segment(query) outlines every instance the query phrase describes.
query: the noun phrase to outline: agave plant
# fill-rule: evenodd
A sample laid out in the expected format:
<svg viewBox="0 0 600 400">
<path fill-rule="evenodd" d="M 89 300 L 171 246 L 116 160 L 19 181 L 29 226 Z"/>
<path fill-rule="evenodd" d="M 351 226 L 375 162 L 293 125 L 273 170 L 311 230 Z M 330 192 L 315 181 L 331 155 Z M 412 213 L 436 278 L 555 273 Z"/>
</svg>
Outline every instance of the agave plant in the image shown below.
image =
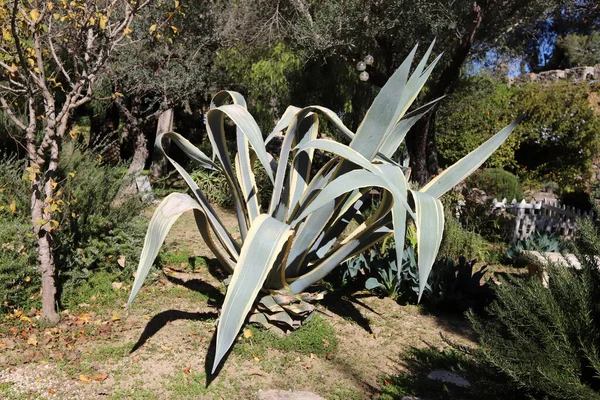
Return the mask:
<svg viewBox="0 0 600 400">
<path fill-rule="evenodd" d="M 256 122 L 247 110 L 244 98 L 237 92 L 223 91 L 215 95 L 206 119 L 208 134 L 214 153 L 210 158 L 177 133 L 165 133 L 157 138 L 157 145 L 162 151 L 162 140 L 169 138 L 191 159 L 202 167 L 220 171 L 225 175 L 232 193 L 241 237 L 239 242 L 232 237 L 193 180 L 181 165 L 165 153 L 166 157 L 186 181 L 193 195 L 174 193 L 166 197 L 157 208 L 150 222 L 128 305 L 135 298 L 170 228 L 179 216 L 192 209 L 202 237 L 224 268 L 232 273 L 217 327 L 216 348 L 213 373 L 233 343 L 261 291 L 266 295 L 302 297 L 303 292 L 339 265 L 389 235 L 394 237 L 399 260 L 402 256 L 407 217 L 413 218 L 416 226 L 420 295 L 424 288 L 442 239 L 444 216 L 439 197 L 480 166 L 508 136 L 515 126 L 511 124 L 419 190 L 410 190 L 402 167 L 390 159 L 416 121 L 434 106 L 434 102 L 407 113 L 440 57 L 427 66 L 433 43 L 410 75 L 416 47 L 380 91 L 356 132 L 351 132 L 333 111 L 319 106 L 300 108 L 290 106 L 270 134 L 264 138 Z M 274 186 L 269 208 L 260 210 L 253 168 L 257 159 Z M 361 197 L 373 188 L 383 189 L 380 205 L 367 220 L 360 219 Z M 348 145 L 318 138 L 319 118 L 327 119 L 348 141 Z M 319 171 L 311 175 L 313 155 L 316 150 L 329 153 L 332 157 Z M 226 117 L 236 125 L 236 145 L 231 154 L 225 135 Z M 275 158 L 266 151 L 266 146 L 284 131 L 279 157 Z M 341 235 L 353 219 L 359 220 L 359 226 L 347 236 Z M 274 305 L 263 301 L 264 309 Z"/>
</svg>

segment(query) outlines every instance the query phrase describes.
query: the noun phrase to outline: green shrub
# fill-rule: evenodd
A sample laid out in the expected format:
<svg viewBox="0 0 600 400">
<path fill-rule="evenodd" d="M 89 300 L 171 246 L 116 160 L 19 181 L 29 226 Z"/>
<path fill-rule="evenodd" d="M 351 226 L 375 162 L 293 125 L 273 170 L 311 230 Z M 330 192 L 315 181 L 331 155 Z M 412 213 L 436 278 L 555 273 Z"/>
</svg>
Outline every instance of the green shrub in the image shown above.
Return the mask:
<svg viewBox="0 0 600 400">
<path fill-rule="evenodd" d="M 65 182 L 62 191 L 63 206 L 61 210 L 60 227 L 56 236 L 56 263 L 60 283 L 65 297 L 76 291 L 80 280 L 88 280 L 95 271 L 119 272 L 123 270 L 118 259 L 124 260 L 127 279 L 135 267 L 139 256 L 139 250 L 143 244 L 145 218 L 141 217 L 141 212 L 146 205 L 136 195 L 115 203 L 123 182 L 123 175 L 121 166 L 112 167 L 99 165 L 96 158 L 77 149 L 65 152 L 59 163 L 61 178 Z"/>
<path fill-rule="evenodd" d="M 488 261 L 488 252 L 485 250 L 489 247 L 489 243 L 479 234 L 463 228 L 461 224 L 452 214 L 446 213 L 444 236 L 438 254 L 438 259 L 450 259 L 457 260 L 460 256 L 469 260 Z"/>
<path fill-rule="evenodd" d="M 600 255 L 600 237 L 590 221 L 581 221 L 581 240 L 574 251 L 582 266 L 580 271 L 555 265 L 548 266 L 549 282 L 548 287 L 544 287 L 539 279 L 514 278 L 507 280 L 497 287 L 497 300 L 488 308 L 493 319 L 485 320 L 470 314 L 469 318 L 479 337 L 482 358 L 510 377 L 529 394 L 535 398 L 566 399 L 600 399 L 600 288 L 600 272 L 596 258 Z"/>
<path fill-rule="evenodd" d="M 486 166 L 518 171 L 519 176 L 539 180 L 554 180 L 564 191 L 586 186 L 590 175 L 592 162 L 598 155 L 600 143 L 597 133 L 600 129 L 600 118 L 590 103 L 590 94 L 594 90 L 590 85 L 573 83 L 568 81 L 549 84 L 533 82 L 509 86 L 488 76 L 472 76 L 460 83 L 457 89 L 441 107 L 436 118 L 436 141 L 443 164 L 454 162 L 468 153 L 472 148 L 488 139 L 496 129 L 519 114 L 527 116 L 506 143 L 487 161 Z"/>
<path fill-rule="evenodd" d="M 59 291 L 62 303 L 71 304 L 70 298 L 75 298 L 82 282 L 91 279 L 96 271 L 120 275 L 125 279 L 130 279 L 132 270 L 136 265 L 143 239 L 146 220 L 140 215 L 145 205 L 137 197 L 125 199 L 117 206 L 113 204 L 123 181 L 123 171 L 121 166 L 112 167 L 99 165 L 96 157 L 67 145 L 59 162 L 59 175 L 56 179 L 59 184 L 55 198 L 59 225 L 54 231 L 54 245 Z M 7 306 L 21 308 L 33 306 L 39 307 L 38 298 L 40 277 L 37 268 L 36 242 L 32 232 L 29 210 L 29 182 L 22 179 L 23 163 L 11 157 L 0 163 L 0 267 L 0 300 L 9 302 Z"/>
<path fill-rule="evenodd" d="M 488 195 L 496 198 L 500 200 L 504 198 L 509 200 L 516 199 L 520 201 L 523 197 L 523 191 L 517 176 L 505 170 L 498 168 L 488 168 L 477 172 L 469 177 L 466 182 L 468 188 L 477 188 L 484 191 Z"/>
<path fill-rule="evenodd" d="M 28 219 L 24 217 L 29 209 L 29 201 L 26 195 L 28 183 L 21 179 L 24 164 L 14 157 L 6 157 L 0 165 L 0 313 L 8 311 L 12 307 L 19 306 L 24 309 L 33 306 L 38 306 L 36 296 L 39 289 L 39 275 L 34 267 L 36 264 L 35 243 Z"/>
</svg>

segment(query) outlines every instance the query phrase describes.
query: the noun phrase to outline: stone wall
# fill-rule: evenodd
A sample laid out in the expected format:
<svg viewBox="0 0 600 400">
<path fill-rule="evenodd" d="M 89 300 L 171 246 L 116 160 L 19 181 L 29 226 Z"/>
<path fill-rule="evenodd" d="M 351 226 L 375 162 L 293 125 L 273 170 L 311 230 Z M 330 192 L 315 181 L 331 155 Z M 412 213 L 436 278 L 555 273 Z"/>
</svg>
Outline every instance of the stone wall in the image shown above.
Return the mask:
<svg viewBox="0 0 600 400">
<path fill-rule="evenodd" d="M 536 82 L 545 82 L 552 83 L 561 80 L 567 80 L 578 83 L 579 82 L 589 82 L 600 81 L 600 64 L 595 66 L 585 67 L 580 67 L 562 70 L 552 70 L 539 73 L 533 73 L 525 74 L 519 77 L 511 78 L 509 83 L 513 83 L 529 81 Z"/>
</svg>

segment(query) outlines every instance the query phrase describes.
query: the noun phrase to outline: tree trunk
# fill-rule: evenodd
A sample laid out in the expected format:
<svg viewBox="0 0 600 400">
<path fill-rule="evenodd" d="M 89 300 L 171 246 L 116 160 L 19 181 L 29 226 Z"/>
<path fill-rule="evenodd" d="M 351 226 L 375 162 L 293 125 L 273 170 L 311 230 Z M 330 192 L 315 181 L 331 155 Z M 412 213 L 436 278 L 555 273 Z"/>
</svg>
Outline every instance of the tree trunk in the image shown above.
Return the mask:
<svg viewBox="0 0 600 400">
<path fill-rule="evenodd" d="M 57 292 L 56 279 L 56 268 L 53 253 L 53 240 L 52 227 L 53 213 L 51 209 L 54 193 L 54 188 L 53 183 L 56 178 L 60 145 L 60 139 L 58 138 L 52 142 L 50 150 L 50 159 L 45 174 L 36 174 L 35 180 L 32 180 L 31 195 L 31 219 L 34 233 L 38 239 L 38 256 L 42 285 L 42 305 L 41 316 L 53 323 L 59 322 L 60 318 L 56 310 L 56 296 Z M 34 168 L 38 165 L 34 161 L 30 161 L 30 167 Z"/>
<path fill-rule="evenodd" d="M 407 145 L 410 157 L 410 165 L 412 173 L 412 179 L 421 185 L 425 184 L 431 175 L 437 174 L 439 167 L 438 163 L 437 150 L 435 143 L 435 119 L 436 111 L 434 110 L 424 116 L 413 128 L 407 138 Z M 460 76 L 460 71 L 470 52 L 477 31 L 482 22 L 483 14 L 482 8 L 475 2 L 473 6 L 472 14 L 473 18 L 465 29 L 458 44 L 452 53 L 452 58 L 448 66 L 444 69 L 435 85 L 429 92 L 423 101 L 423 105 L 451 93 L 454 84 Z"/>
<path fill-rule="evenodd" d="M 158 119 L 156 135 L 157 139 L 160 134 L 172 131 L 173 125 L 174 111 L 171 107 L 161 113 Z M 154 145 L 153 156 L 153 170 L 152 174 L 154 179 L 160 178 L 166 171 L 167 164 L 167 160 L 163 156 L 161 152 Z M 168 147 L 168 143 L 166 146 Z"/>
</svg>

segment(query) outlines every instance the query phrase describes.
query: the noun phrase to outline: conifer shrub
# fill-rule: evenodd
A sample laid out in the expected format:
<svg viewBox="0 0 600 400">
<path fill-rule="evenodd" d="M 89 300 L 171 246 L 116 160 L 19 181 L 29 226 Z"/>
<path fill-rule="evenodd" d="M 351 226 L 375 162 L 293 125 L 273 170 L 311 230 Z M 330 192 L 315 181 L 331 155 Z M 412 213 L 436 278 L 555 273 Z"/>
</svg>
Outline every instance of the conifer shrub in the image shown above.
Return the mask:
<svg viewBox="0 0 600 400">
<path fill-rule="evenodd" d="M 541 281 L 533 278 L 509 278 L 497 287 L 497 300 L 487 308 L 492 318 L 487 320 L 477 317 L 472 312 L 468 315 L 479 338 L 481 346 L 480 356 L 508 376 L 525 392 L 534 398 L 563 399 L 600 399 L 600 272 L 597 258 L 600 254 L 600 237 L 597 230 L 590 221 L 581 221 L 581 238 L 573 250 L 582 266 L 581 270 L 555 265 L 548 266 L 549 280 L 548 287 L 544 287 Z"/>
<path fill-rule="evenodd" d="M 467 187 L 472 188 L 477 188 L 483 190 L 488 196 L 496 198 L 500 200 L 504 198 L 509 200 L 516 199 L 519 201 L 523 198 L 523 191 L 521 185 L 517 176 L 507 171 L 500 168 L 486 168 L 472 175 L 467 181 Z"/>
</svg>

